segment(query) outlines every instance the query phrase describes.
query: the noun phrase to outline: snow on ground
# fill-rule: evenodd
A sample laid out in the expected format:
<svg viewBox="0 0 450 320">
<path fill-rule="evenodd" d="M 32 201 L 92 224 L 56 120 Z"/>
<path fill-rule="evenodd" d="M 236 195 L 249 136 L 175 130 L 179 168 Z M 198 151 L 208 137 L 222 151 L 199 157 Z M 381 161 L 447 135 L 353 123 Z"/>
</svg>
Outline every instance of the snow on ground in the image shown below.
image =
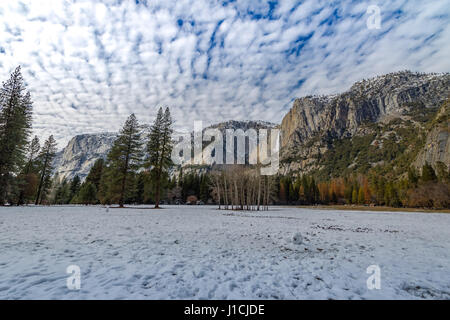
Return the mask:
<svg viewBox="0 0 450 320">
<path fill-rule="evenodd" d="M 200 206 L 170 206 L 163 210 L 131 209 L 107 209 L 100 207 L 48 207 L 0 208 L 0 299 L 378 299 L 450 299 L 450 214 L 336 211 L 290 208 L 276 208 L 268 212 L 243 212 L 219 211 L 212 207 Z M 70 265 L 78 265 L 81 269 L 81 290 L 68 290 L 66 269 Z M 381 289 L 368 290 L 366 282 L 369 276 L 365 270 L 371 265 L 379 265 L 381 272 Z"/>
</svg>

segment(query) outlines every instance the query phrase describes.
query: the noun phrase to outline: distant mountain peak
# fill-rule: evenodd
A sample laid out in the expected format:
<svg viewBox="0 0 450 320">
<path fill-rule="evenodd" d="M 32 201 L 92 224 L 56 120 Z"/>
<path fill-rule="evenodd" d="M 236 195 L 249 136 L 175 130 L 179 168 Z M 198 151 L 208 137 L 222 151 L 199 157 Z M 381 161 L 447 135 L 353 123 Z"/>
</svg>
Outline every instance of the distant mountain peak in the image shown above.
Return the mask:
<svg viewBox="0 0 450 320">
<path fill-rule="evenodd" d="M 107 154 L 111 148 L 117 136 L 117 133 L 107 132 L 102 133 L 90 134 L 82 134 L 74 136 L 68 143 L 64 149 L 57 153 L 54 162 L 55 173 L 58 177 L 60 179 L 66 178 L 71 179 L 77 175 L 83 180 L 88 174 L 90 169 L 97 159 L 103 158 L 105 159 Z"/>
</svg>

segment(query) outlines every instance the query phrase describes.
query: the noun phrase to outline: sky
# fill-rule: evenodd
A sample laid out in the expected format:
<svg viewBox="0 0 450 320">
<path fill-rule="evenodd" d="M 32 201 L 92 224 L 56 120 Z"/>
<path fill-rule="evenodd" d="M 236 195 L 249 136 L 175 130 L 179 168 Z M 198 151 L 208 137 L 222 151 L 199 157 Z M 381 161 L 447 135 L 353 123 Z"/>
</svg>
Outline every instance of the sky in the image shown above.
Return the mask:
<svg viewBox="0 0 450 320">
<path fill-rule="evenodd" d="M 381 74 L 403 70 L 426 72 L 450 72 L 450 0 L 334 1 L 307 0 L 301 1 L 249 1 L 166 0 L 158 1 L 96 0 L 0 0 L 0 81 L 6 81 L 14 68 L 21 64 L 24 79 L 34 102 L 33 132 L 43 139 L 53 133 L 61 148 L 76 134 L 118 131 L 130 113 L 135 113 L 141 123 L 148 124 L 152 122 L 159 107 L 170 106 L 176 129 L 192 129 L 195 119 L 211 124 L 227 120 L 262 120 L 279 123 L 290 108 L 295 98 L 312 94 L 334 94 L 347 90 L 354 82 Z M 367 9 L 375 5 L 379 10 L 379 25 L 375 24 L 378 10 Z"/>
</svg>

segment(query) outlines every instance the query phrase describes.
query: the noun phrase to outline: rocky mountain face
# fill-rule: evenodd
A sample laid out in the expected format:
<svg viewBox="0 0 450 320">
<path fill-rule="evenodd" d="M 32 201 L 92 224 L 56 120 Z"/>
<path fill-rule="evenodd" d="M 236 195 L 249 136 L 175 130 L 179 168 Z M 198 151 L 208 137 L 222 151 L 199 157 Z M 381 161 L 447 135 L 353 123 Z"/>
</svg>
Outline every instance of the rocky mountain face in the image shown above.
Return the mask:
<svg viewBox="0 0 450 320">
<path fill-rule="evenodd" d="M 117 136 L 117 133 L 101 133 L 99 134 L 86 134 L 78 135 L 72 138 L 64 149 L 57 153 L 53 165 L 55 169 L 55 174 L 57 174 L 59 179 L 68 178 L 66 179 L 71 179 L 77 175 L 83 180 L 88 175 L 89 171 L 97 159 L 101 158 L 105 159 L 107 154 L 111 148 Z"/>
<path fill-rule="evenodd" d="M 414 165 L 420 169 L 425 163 L 429 163 L 435 166 L 439 162 L 450 166 L 450 100 L 446 100 L 448 101 L 443 105 L 430 125 L 430 129 L 427 134 L 426 140 L 424 146 L 416 158 Z"/>
<path fill-rule="evenodd" d="M 342 139 L 369 135 L 375 129 L 368 124 L 387 124 L 396 119 L 408 121 L 417 126 L 422 125 L 415 118 L 413 114 L 421 110 L 438 110 L 450 94 L 450 74 L 423 74 L 407 72 L 398 72 L 355 83 L 348 91 L 338 95 L 326 96 L 310 96 L 298 99 L 294 103 L 293 107 L 284 118 L 281 123 L 283 172 L 290 172 L 294 171 L 303 172 L 310 172 L 322 168 L 320 158 L 334 147 L 334 142 Z M 438 159 L 446 160 L 449 165 L 448 156 L 436 155 L 437 150 L 442 154 L 448 144 L 448 135 L 441 131 L 431 134 L 430 139 L 438 140 L 439 147 L 425 152 L 423 157 L 433 162 Z"/>
</svg>

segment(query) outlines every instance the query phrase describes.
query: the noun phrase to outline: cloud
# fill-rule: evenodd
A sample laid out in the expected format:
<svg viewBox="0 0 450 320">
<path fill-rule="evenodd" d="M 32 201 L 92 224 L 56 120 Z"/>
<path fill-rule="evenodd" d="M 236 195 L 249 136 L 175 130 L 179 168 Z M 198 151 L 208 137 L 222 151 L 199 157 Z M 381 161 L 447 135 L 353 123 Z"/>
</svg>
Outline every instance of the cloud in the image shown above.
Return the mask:
<svg viewBox="0 0 450 320">
<path fill-rule="evenodd" d="M 450 7 L 443 1 L 384 1 L 379 3 L 381 11 L 381 29 L 369 30 L 366 25 L 369 2 L 353 1 L 318 1 L 314 0 L 270 2 L 258 1 L 134 1 L 105 1 L 22 0 L 18 1 L 2 1 L 0 5 L 0 79 L 6 80 L 13 68 L 20 64 L 34 101 L 34 131 L 41 137 L 54 133 L 61 147 L 74 135 L 92 132 L 117 131 L 130 113 L 134 112 L 142 123 L 151 123 L 159 106 L 170 106 L 178 129 L 192 127 L 194 119 L 212 123 L 227 120 L 257 119 L 278 122 L 289 109 L 294 98 L 309 94 L 329 94 L 346 90 L 353 82 L 376 75 L 404 69 L 428 72 L 450 72 L 450 22 Z"/>
</svg>

